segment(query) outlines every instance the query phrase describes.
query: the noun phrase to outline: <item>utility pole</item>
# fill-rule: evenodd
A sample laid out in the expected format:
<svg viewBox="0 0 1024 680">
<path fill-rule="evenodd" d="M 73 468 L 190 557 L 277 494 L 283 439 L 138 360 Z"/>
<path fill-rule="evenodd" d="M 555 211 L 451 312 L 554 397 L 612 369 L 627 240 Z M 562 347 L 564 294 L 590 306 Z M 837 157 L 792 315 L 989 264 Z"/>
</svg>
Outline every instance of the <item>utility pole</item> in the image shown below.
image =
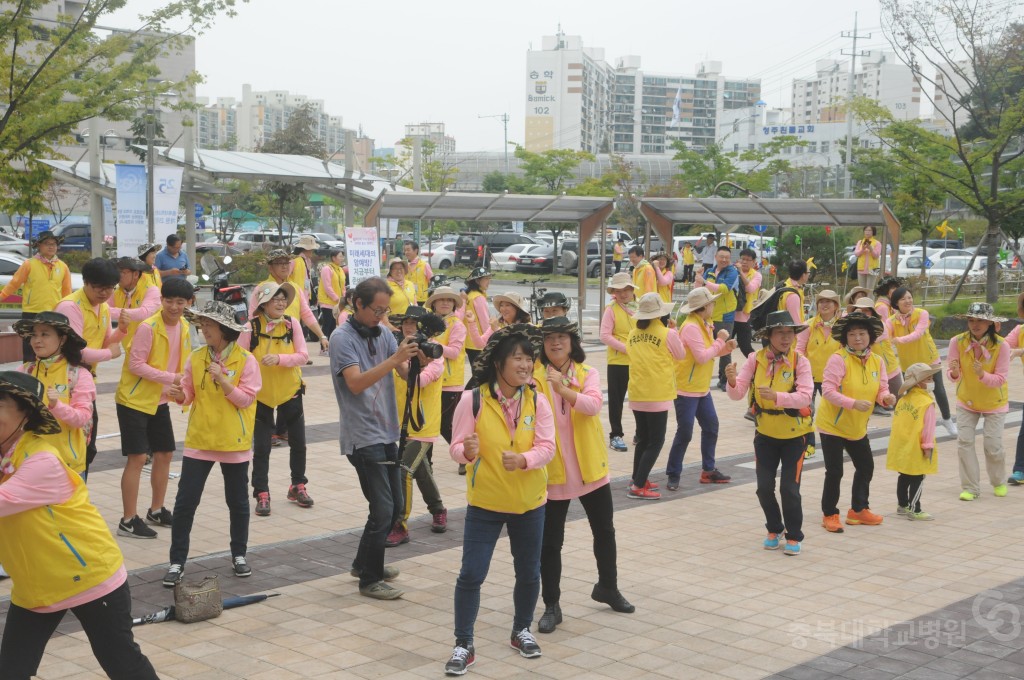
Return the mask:
<svg viewBox="0 0 1024 680">
<path fill-rule="evenodd" d="M 508 124 L 510 120 L 509 114 L 503 113 L 504 114 L 486 115 L 478 115 L 478 118 L 497 118 L 503 123 L 504 129 L 504 147 L 505 173 L 506 175 L 510 174 L 510 165 L 508 151 Z"/>
<path fill-rule="evenodd" d="M 858 23 L 858 15 L 856 12 L 853 32 L 843 32 L 840 37 L 853 39 L 851 52 L 841 51 L 841 54 L 851 56 L 850 71 L 847 96 L 847 105 L 851 104 L 854 97 L 854 86 L 856 71 L 856 60 L 858 56 L 867 56 L 868 52 L 857 52 L 857 39 L 862 38 L 871 38 L 871 34 L 859 35 L 857 31 Z M 846 112 L 847 128 L 845 170 L 845 183 L 844 198 L 852 198 L 852 186 L 850 174 L 850 168 L 852 163 L 853 143 L 853 111 L 848 108 Z"/>
<path fill-rule="evenodd" d="M 414 191 L 421 191 L 422 183 L 422 147 L 423 135 L 416 135 L 413 139 L 414 144 L 413 149 L 413 177 Z M 419 244 L 421 233 L 421 221 L 416 219 L 414 234 L 414 240 Z"/>
</svg>

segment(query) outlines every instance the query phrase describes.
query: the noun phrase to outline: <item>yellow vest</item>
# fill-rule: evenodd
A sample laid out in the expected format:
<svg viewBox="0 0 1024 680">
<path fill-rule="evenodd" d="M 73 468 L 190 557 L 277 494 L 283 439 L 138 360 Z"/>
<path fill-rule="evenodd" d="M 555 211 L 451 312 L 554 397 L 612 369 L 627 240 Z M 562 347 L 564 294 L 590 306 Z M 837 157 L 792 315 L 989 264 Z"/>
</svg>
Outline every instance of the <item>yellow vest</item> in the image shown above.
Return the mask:
<svg viewBox="0 0 1024 680">
<path fill-rule="evenodd" d="M 694 252 L 692 248 L 686 248 L 683 252 L 682 257 L 684 265 L 693 265 L 695 261 Z"/>
<path fill-rule="evenodd" d="M 415 305 L 417 300 L 417 294 L 414 284 L 407 278 L 401 286 L 396 282 L 391 279 L 386 280 L 393 293 L 389 304 L 390 314 L 393 316 L 404 315 L 410 305 Z"/>
<path fill-rule="evenodd" d="M 257 394 L 257 401 L 270 407 L 275 408 L 293 398 L 300 389 L 302 382 L 301 367 L 269 366 L 264 365 L 261 360 L 269 354 L 295 354 L 293 335 L 290 331 L 290 323 L 296 321 L 291 317 L 283 317 L 270 333 L 266 332 L 268 320 L 264 313 L 260 313 L 250 323 L 252 339 L 257 344 L 250 343 L 252 353 L 258 362 L 263 386 Z M 302 333 L 300 326 L 296 331 Z M 261 332 L 256 333 L 257 327 Z"/>
<path fill-rule="evenodd" d="M 634 328 L 630 333 L 626 342 L 630 358 L 630 373 L 628 387 L 630 401 L 645 402 L 655 402 L 674 401 L 676 395 L 674 375 L 666 370 L 674 360 L 667 347 L 667 336 L 669 331 L 658 319 L 654 319 L 646 329 Z"/>
<path fill-rule="evenodd" d="M 748 314 L 751 312 L 758 296 L 758 291 L 755 290 L 753 293 L 747 292 L 744 306 L 741 311 Z M 741 277 L 739 280 L 738 285 L 746 287 L 746 285 L 743 280 L 741 270 Z M 748 276 L 753 276 L 756 272 L 753 268 L 748 274 Z"/>
<path fill-rule="evenodd" d="M 67 465 L 75 472 L 80 474 L 85 471 L 87 438 L 85 430 L 80 428 L 71 428 L 65 423 L 59 421 L 62 430 L 57 434 L 45 435 L 35 435 L 41 440 L 49 443 Z M 83 367 L 72 369 L 64 358 L 60 357 L 48 366 L 38 360 L 25 365 L 28 373 L 42 382 L 47 391 L 53 387 L 59 394 L 59 402 L 70 403 L 77 372 L 87 370 Z"/>
<path fill-rule="evenodd" d="M 89 349 L 103 349 L 107 333 L 110 328 L 110 320 L 109 305 L 105 302 L 100 303 L 98 314 L 94 309 L 87 296 L 84 287 L 66 297 L 61 301 L 70 301 L 79 307 L 83 316 L 83 330 L 81 334 Z M 91 371 L 94 376 L 96 375 L 96 368 L 92 366 Z"/>
<path fill-rule="evenodd" d="M 809 323 L 809 337 L 806 349 L 806 356 L 811 365 L 814 382 L 820 383 L 823 379 L 823 370 L 829 358 L 841 348 L 841 344 L 832 338 L 830 326 L 826 326 L 820 316 L 815 316 Z"/>
<path fill-rule="evenodd" d="M 297 291 L 296 301 L 299 295 L 305 294 L 308 300 L 309 291 L 307 287 L 308 283 L 308 269 L 305 259 L 301 256 L 297 256 L 293 258 L 294 265 L 290 274 L 287 280 L 291 282 Z"/>
<path fill-rule="evenodd" d="M 633 272 L 633 282 L 636 289 L 636 294 L 637 298 L 641 297 L 644 293 L 657 292 L 655 273 L 652 265 L 646 260 L 642 260 L 636 267 Z"/>
<path fill-rule="evenodd" d="M 910 475 L 932 474 L 938 472 L 938 451 L 934 448 L 930 457 L 925 457 L 920 444 L 924 426 L 924 418 L 928 407 L 935 404 L 934 396 L 924 388 L 915 387 L 908 390 L 898 401 L 893 415 L 892 432 L 900 432 L 900 437 L 890 437 L 887 454 L 886 465 L 887 469 Z"/>
<path fill-rule="evenodd" d="M 66 502 L 19 512 L 0 518 L 0 562 L 12 578 L 11 603 L 26 609 L 48 606 L 77 595 L 99 585 L 114 575 L 123 564 L 123 557 L 104 520 L 95 506 L 90 503 L 86 485 L 79 475 L 66 468 L 66 473 L 75 490 Z M 16 471 L 30 456 L 46 452 L 55 453 L 52 444 L 31 433 L 24 433 L 16 445 L 10 462 Z M 6 474 L 0 477 L 0 485 L 11 479 L 12 475 Z"/>
<path fill-rule="evenodd" d="M 301 298 L 303 289 L 301 285 L 295 284 L 291 277 L 284 280 L 290 282 L 296 289 L 296 294 L 291 302 L 286 308 L 284 314 L 292 318 L 297 319 L 301 319 Z M 266 284 L 280 285 L 272 276 L 257 285 L 257 289 Z M 256 309 L 249 309 L 250 315 L 255 313 Z"/>
<path fill-rule="evenodd" d="M 424 386 L 419 386 L 414 393 L 415 400 L 413 404 L 408 433 L 409 437 L 415 437 L 425 439 L 435 439 L 440 435 L 442 379 L 438 379 Z M 394 370 L 394 380 L 399 422 L 404 418 L 408 383 Z M 415 427 L 416 422 L 422 423 L 420 429 Z"/>
<path fill-rule="evenodd" d="M 162 287 L 162 279 L 158 271 L 155 267 L 149 272 L 145 272 L 141 274 L 137 285 L 137 289 L 142 289 L 144 293 L 149 287 L 156 286 L 158 291 L 160 291 Z"/>
<path fill-rule="evenodd" d="M 922 337 L 915 341 L 898 345 L 898 357 L 901 367 L 905 372 L 913 363 L 924 363 L 930 366 L 939 361 L 939 353 L 930 332 L 926 331 Z M 915 308 L 910 315 L 909 326 L 905 326 L 900 319 L 899 314 L 894 314 L 890 319 L 894 338 L 904 337 L 912 333 L 916 327 L 922 311 Z"/>
<path fill-rule="evenodd" d="M 882 359 L 871 352 L 865 363 L 848 352 L 846 348 L 842 348 L 839 352 L 845 363 L 846 372 L 838 390 L 845 396 L 855 400 L 864 400 L 870 402 L 873 406 L 876 402 L 881 381 L 886 380 L 882 367 Z M 867 424 L 873 409 L 863 412 L 853 409 L 845 409 L 837 407 L 824 397 L 819 403 L 814 425 L 822 432 L 853 441 L 866 437 Z"/>
<path fill-rule="evenodd" d="M 319 304 L 329 306 L 333 306 L 335 303 L 326 293 L 323 283 L 323 279 L 329 277 L 332 289 L 339 297 L 339 301 L 343 300 L 344 296 L 346 280 L 344 270 L 332 262 L 330 262 L 321 267 L 320 272 L 321 282 L 318 288 L 317 299 Z"/>
<path fill-rule="evenodd" d="M 479 455 L 472 463 L 466 475 L 467 504 L 496 512 L 521 514 L 538 507 L 546 501 L 547 474 L 545 469 L 507 471 L 502 464 L 502 452 L 508 450 L 523 454 L 534 446 L 536 411 L 533 388 L 526 386 L 521 395 L 522 403 L 518 425 L 513 436 L 510 432 L 501 406 L 491 392 L 492 386 L 480 386 L 480 408 L 475 431 L 479 438 Z"/>
<path fill-rule="evenodd" d="M 869 263 L 868 269 L 873 270 L 879 268 L 879 258 L 874 256 L 872 249 L 877 242 L 874 238 L 870 238 L 868 245 L 868 252 L 857 257 L 857 271 L 860 272 L 865 270 L 864 265 L 866 259 Z"/>
<path fill-rule="evenodd" d="M 995 412 L 1008 404 L 1008 387 L 1006 382 L 997 388 L 988 387 L 981 382 L 973 368 L 974 354 L 969 349 L 972 342 L 969 331 L 958 335 L 952 341 L 957 343 L 960 354 L 960 378 L 957 384 L 956 394 L 959 401 L 971 410 L 984 413 Z M 989 344 L 986 337 L 985 347 L 989 352 L 989 359 L 981 359 L 984 372 L 993 373 L 1004 339 L 997 335 L 995 343 Z"/>
<path fill-rule="evenodd" d="M 417 258 L 415 264 L 410 263 L 409 268 L 410 270 L 406 280 L 411 280 L 415 287 L 416 291 L 416 298 L 418 302 L 423 303 L 429 298 L 428 294 L 429 282 L 426 275 L 426 269 L 427 263 L 421 258 Z"/>
<path fill-rule="evenodd" d="M 599 417 L 586 415 L 573 408 L 570 415 L 571 419 L 573 440 L 583 482 L 590 483 L 604 478 L 609 473 L 607 448 L 604 442 L 603 428 Z M 565 464 L 561 449 L 559 433 L 557 429 L 558 421 L 556 417 L 555 456 L 546 467 L 549 486 L 566 483 Z M 535 368 L 534 379 L 539 390 L 554 408 L 551 386 L 547 379 L 547 368 L 538 362 Z M 581 394 L 588 373 L 595 369 L 584 364 L 574 362 L 574 373 L 578 385 L 569 388 Z"/>
<path fill-rule="evenodd" d="M 257 402 L 254 400 L 246 409 L 239 409 L 226 399 L 220 386 L 207 375 L 207 370 L 211 363 L 211 350 L 205 346 L 192 352 L 191 359 L 193 385 L 195 389 L 195 397 L 190 409 L 188 425 L 185 440 L 185 446 L 192 449 L 232 452 L 252 449 L 252 440 Z M 250 353 L 234 343 L 223 365 L 231 384 L 237 387 Z"/>
<path fill-rule="evenodd" d="M 611 306 L 613 313 L 614 323 L 612 334 L 615 338 L 624 344 L 628 341 L 629 334 L 637 326 L 631 313 L 616 302 L 612 302 Z M 630 359 L 629 354 L 620 352 L 610 347 L 607 349 L 607 361 L 608 365 L 630 365 Z"/>
<path fill-rule="evenodd" d="M 184 318 L 179 320 L 179 360 L 177 366 L 169 366 L 170 350 L 170 343 L 162 312 L 158 312 L 143 322 L 154 330 L 151 350 L 146 362 L 150 366 L 159 370 L 179 373 L 183 372 L 185 362 L 191 349 L 189 325 Z M 155 414 L 164 388 L 162 384 L 145 379 L 131 372 L 129 366 L 130 361 L 126 358 L 122 366 L 121 376 L 115 396 L 116 403 L 150 415 Z"/>
<path fill-rule="evenodd" d="M 1024 328 L 1022 328 L 1020 333 L 1018 333 L 1018 348 L 1024 348 Z M 1021 357 L 1022 364 L 1024 364 L 1024 354 Z"/>
<path fill-rule="evenodd" d="M 489 318 L 485 318 L 481 319 L 476 316 L 476 311 L 474 307 L 474 302 L 476 298 L 485 297 L 482 292 L 475 290 L 468 293 L 466 305 L 466 312 L 467 316 L 472 314 L 474 318 L 466 320 L 467 330 L 470 324 L 475 324 L 478 330 L 478 334 L 482 336 L 489 327 Z M 465 348 L 473 350 L 480 350 L 484 347 L 473 340 L 472 334 L 467 332 Z"/>
<path fill-rule="evenodd" d="M 67 264 L 60 260 L 56 260 L 52 266 L 45 263 L 37 257 L 33 256 L 27 260 L 29 269 L 27 278 L 21 289 L 22 299 L 22 308 L 24 312 L 35 313 L 53 310 L 62 298 L 64 276 L 69 276 Z"/>
<path fill-rule="evenodd" d="M 677 392 L 685 392 L 705 394 L 709 391 L 712 377 L 717 361 L 711 360 L 701 364 L 697 363 L 693 354 L 689 350 L 682 360 L 675 360 L 675 383 Z M 700 329 L 704 342 L 704 347 L 708 348 L 713 344 L 714 340 L 706 324 L 696 314 L 688 314 L 680 330 L 680 335 L 685 327 L 689 325 L 696 326 Z"/>
<path fill-rule="evenodd" d="M 720 287 L 718 291 L 722 295 L 714 302 L 713 321 L 722 322 L 725 314 L 735 312 L 737 305 L 736 293 L 732 289 Z M 715 269 L 710 269 L 705 277 L 706 281 L 717 283 L 717 273 Z"/>
<path fill-rule="evenodd" d="M 455 386 L 462 387 L 465 381 L 466 342 L 468 342 L 468 332 L 467 337 L 457 358 L 453 359 L 444 358 L 445 369 L 442 378 L 442 388 Z M 464 322 L 453 313 L 444 318 L 447 327 L 446 331 L 437 338 L 438 343 L 447 346 L 449 342 L 452 328 Z"/>
<path fill-rule="evenodd" d="M 134 310 L 140 306 L 144 298 L 148 286 L 137 285 L 130 295 L 118 285 L 114 292 L 114 308 Z M 130 321 L 126 329 L 120 329 L 125 331 L 126 337 L 120 341 L 126 352 L 130 349 L 131 343 L 137 328 L 141 321 Z"/>
<path fill-rule="evenodd" d="M 792 392 L 796 379 L 796 368 L 798 357 L 794 347 L 788 355 L 789 366 L 779 363 L 773 377 L 769 372 L 769 363 L 767 359 L 768 349 L 761 349 L 756 354 L 756 365 L 750 389 L 755 403 L 759 408 L 767 411 L 780 410 L 775 401 L 763 400 L 756 389 L 762 387 L 769 387 L 778 392 Z M 812 418 L 784 414 L 760 413 L 757 417 L 756 431 L 767 436 L 779 439 L 789 439 L 802 436 L 810 432 L 813 428 Z"/>
<path fill-rule="evenodd" d="M 787 279 L 783 287 L 791 287 L 796 289 L 798 293 L 784 293 L 779 299 L 778 311 L 788 310 L 786 305 L 788 298 L 795 294 L 799 296 L 799 318 L 793 320 L 799 323 L 804 323 L 804 307 L 805 300 L 804 293 L 804 289 L 800 287 L 790 279 Z"/>
</svg>

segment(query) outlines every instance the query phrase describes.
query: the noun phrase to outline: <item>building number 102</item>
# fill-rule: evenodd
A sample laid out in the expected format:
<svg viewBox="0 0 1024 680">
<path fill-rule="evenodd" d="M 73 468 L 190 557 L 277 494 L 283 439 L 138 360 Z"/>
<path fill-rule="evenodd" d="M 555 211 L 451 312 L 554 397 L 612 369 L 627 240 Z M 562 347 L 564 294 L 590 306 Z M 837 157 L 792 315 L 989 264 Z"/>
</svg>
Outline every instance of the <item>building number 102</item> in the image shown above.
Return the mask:
<svg viewBox="0 0 1024 680">
<path fill-rule="evenodd" d="M 538 115 L 550 115 L 549 107 L 535 107 L 534 113 Z"/>
</svg>

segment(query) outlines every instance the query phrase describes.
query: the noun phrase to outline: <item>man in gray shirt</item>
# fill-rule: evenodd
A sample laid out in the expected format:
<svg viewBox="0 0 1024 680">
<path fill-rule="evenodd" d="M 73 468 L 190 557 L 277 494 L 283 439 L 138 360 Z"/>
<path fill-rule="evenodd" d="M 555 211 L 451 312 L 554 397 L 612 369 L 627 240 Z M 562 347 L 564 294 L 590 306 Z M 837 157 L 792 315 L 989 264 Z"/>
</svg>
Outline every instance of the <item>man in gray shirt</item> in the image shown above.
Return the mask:
<svg viewBox="0 0 1024 680">
<path fill-rule="evenodd" d="M 399 576 L 397 568 L 384 566 L 385 538 L 404 507 L 397 444 L 400 435 L 395 390 L 392 370 L 407 378 L 409 359 L 418 354 L 417 344 L 409 338 L 399 346 L 394 336 L 380 323 L 388 314 L 392 291 L 384 279 L 376 277 L 362 281 L 355 289 L 353 297 L 354 310 L 346 323 L 336 329 L 329 340 L 330 364 L 339 411 L 341 452 L 356 469 L 362 491 L 369 504 L 369 513 L 351 573 L 360 579 L 359 590 L 365 596 L 386 600 L 399 598 L 403 592 L 385 583 Z"/>
</svg>

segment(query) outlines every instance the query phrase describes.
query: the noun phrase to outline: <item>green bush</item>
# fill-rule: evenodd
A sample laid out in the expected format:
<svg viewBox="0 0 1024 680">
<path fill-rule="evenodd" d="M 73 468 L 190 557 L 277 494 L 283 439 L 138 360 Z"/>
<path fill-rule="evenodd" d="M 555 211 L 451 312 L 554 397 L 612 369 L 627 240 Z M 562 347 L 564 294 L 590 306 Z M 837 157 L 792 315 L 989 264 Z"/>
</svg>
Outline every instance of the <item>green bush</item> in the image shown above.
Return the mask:
<svg viewBox="0 0 1024 680">
<path fill-rule="evenodd" d="M 772 263 L 776 265 L 782 277 L 790 261 L 795 260 L 805 261 L 812 256 L 818 272 L 812 272 L 812 279 L 839 281 L 844 248 L 855 243 L 852 230 L 846 229 L 834 230 L 832 234 L 827 234 L 824 227 L 794 227 L 785 230 L 780 241 L 777 239 L 778 249 Z M 835 239 L 833 248 L 833 235 Z"/>
<path fill-rule="evenodd" d="M 93 258 L 90 251 L 82 250 L 71 250 L 59 253 L 59 258 L 67 264 L 71 272 L 80 274 L 83 264 Z"/>
<path fill-rule="evenodd" d="M 266 253 L 258 252 L 254 253 L 246 253 L 232 256 L 232 262 L 228 267 L 232 272 L 232 282 L 242 284 L 253 284 L 261 282 L 267 279 L 269 275 L 265 262 Z"/>
</svg>

